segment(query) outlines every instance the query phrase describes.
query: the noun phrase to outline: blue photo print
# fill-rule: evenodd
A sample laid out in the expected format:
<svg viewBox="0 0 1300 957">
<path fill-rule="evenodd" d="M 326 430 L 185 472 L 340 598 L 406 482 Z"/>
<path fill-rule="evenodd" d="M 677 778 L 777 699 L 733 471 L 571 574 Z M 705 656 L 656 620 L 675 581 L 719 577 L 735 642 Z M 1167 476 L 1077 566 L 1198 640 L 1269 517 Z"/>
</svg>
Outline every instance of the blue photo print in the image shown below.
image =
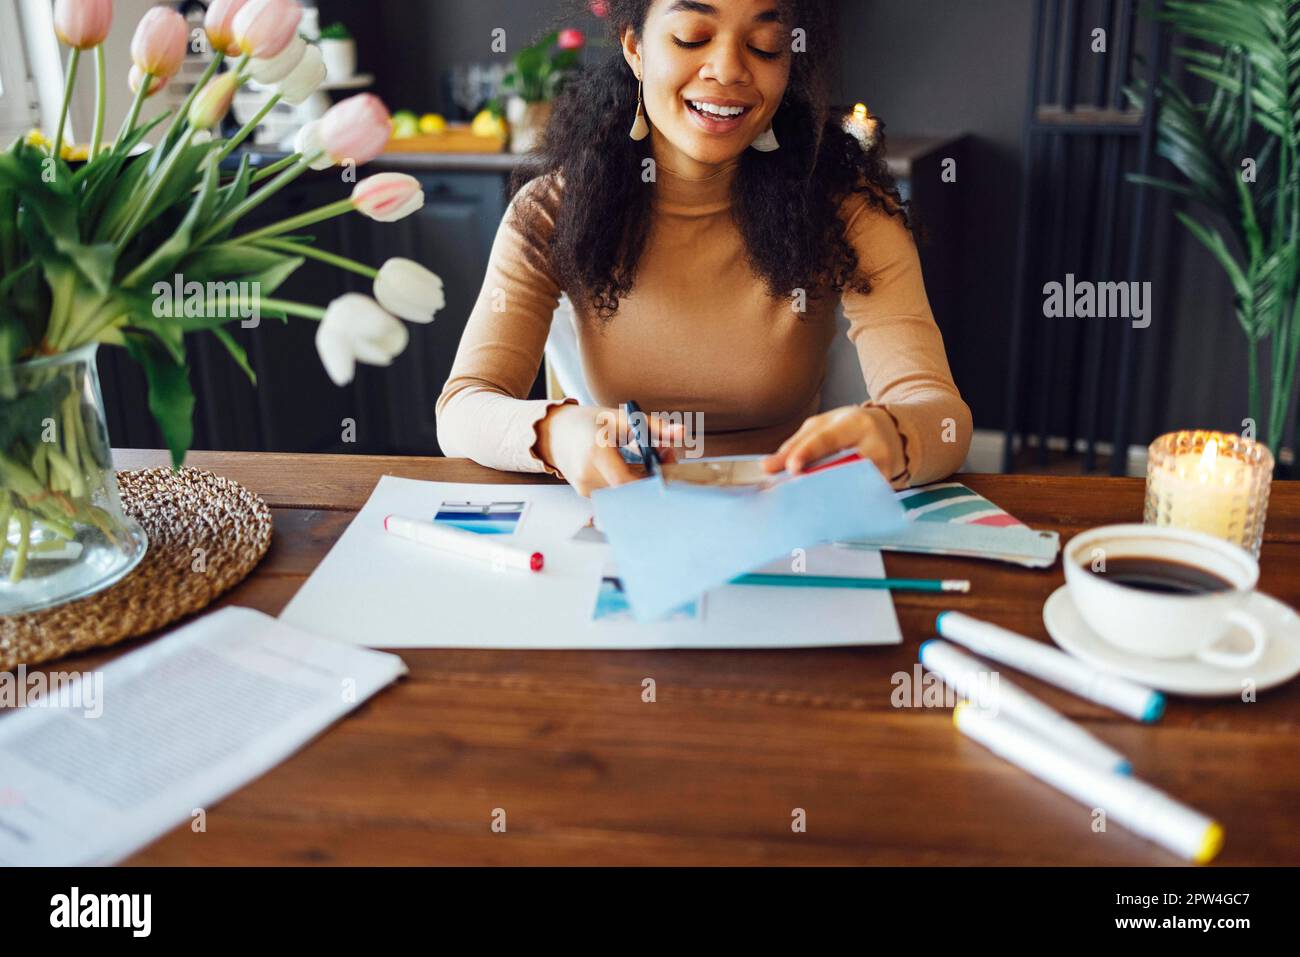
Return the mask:
<svg viewBox="0 0 1300 957">
<path fill-rule="evenodd" d="M 593 621 L 635 621 L 620 578 L 613 575 L 603 575 L 593 614 Z M 700 616 L 700 600 L 692 600 L 673 610 L 662 620 L 669 621 L 685 621 L 698 620 Z"/>
<path fill-rule="evenodd" d="M 434 518 L 435 523 L 448 525 L 470 532 L 487 535 L 514 535 L 526 511 L 527 503 L 522 501 L 482 502 L 462 501 L 443 501 Z"/>
</svg>

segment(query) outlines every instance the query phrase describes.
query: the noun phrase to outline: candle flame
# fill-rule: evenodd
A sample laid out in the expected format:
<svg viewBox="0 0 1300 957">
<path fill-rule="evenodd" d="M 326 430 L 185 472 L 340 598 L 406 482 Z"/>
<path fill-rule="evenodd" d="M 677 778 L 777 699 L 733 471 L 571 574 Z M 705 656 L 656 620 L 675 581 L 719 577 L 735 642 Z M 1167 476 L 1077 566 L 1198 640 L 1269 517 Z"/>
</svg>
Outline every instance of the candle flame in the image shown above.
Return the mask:
<svg viewBox="0 0 1300 957">
<path fill-rule="evenodd" d="M 853 110 L 853 116 L 855 120 L 864 121 L 870 116 L 867 106 L 863 103 L 859 102 L 855 106 Z"/>
<path fill-rule="evenodd" d="M 1200 463 L 1201 467 L 1209 471 L 1213 471 L 1217 462 L 1218 452 L 1218 441 L 1212 438 L 1206 445 L 1203 451 Z"/>
</svg>

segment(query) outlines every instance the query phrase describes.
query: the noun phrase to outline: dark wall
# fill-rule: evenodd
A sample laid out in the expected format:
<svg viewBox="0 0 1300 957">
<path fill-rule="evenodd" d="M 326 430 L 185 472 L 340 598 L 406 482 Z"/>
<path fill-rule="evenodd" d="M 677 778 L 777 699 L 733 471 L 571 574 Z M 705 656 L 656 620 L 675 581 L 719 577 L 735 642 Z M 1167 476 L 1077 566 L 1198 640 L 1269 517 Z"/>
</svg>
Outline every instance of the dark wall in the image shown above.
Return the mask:
<svg viewBox="0 0 1300 957">
<path fill-rule="evenodd" d="M 966 132 L 973 136 L 971 161 L 949 188 L 959 190 L 964 212 L 961 314 L 940 316 L 956 379 L 973 407 L 977 426 L 990 429 L 1002 426 L 1016 237 L 1020 228 L 1017 205 L 1022 181 L 1022 129 L 1028 85 L 1033 2 L 1026 0 L 839 0 L 846 47 L 852 52 L 841 63 L 840 100 L 864 100 L 895 132 L 944 134 Z M 1151 327 L 1139 333 L 1139 362 L 1135 370 L 1132 441 L 1141 445 L 1160 432 L 1192 426 L 1240 430 L 1246 403 L 1245 342 L 1233 316 L 1231 291 L 1216 263 L 1174 222 L 1170 203 L 1161 199 L 1153 205 L 1149 278 L 1153 285 L 1154 315 Z M 1056 330 L 1061 350 L 1050 364 L 1054 374 L 1066 374 L 1072 360 L 1068 344 L 1075 330 Z M 1137 186 L 1124 186 L 1120 218 L 1112 227 L 1123 232 L 1137 197 Z M 1042 315 L 1032 292 L 1027 304 L 1030 324 L 1048 322 Z M 1083 25 L 1090 28 L 1099 7 L 1084 0 Z M 1102 382 L 1103 398 L 1118 385 L 1109 370 Z M 1052 431 L 1066 435 L 1069 423 L 1058 419 Z M 1127 279 L 1126 274 L 1093 279 Z"/>
<path fill-rule="evenodd" d="M 864 101 L 892 132 L 911 135 L 969 133 L 973 137 L 965 167 L 958 165 L 957 182 L 941 187 L 959 192 L 963 210 L 961 246 L 965 251 L 959 284 L 962 314 L 939 316 L 954 375 L 973 410 L 977 427 L 996 427 L 1001 423 L 1006 365 L 1006 350 L 999 348 L 1008 327 L 1017 222 L 1015 215 L 1020 186 L 1020 134 L 1026 94 L 1031 29 L 1029 0 L 840 0 L 840 16 L 844 49 L 838 100 L 842 102 Z"/>
</svg>

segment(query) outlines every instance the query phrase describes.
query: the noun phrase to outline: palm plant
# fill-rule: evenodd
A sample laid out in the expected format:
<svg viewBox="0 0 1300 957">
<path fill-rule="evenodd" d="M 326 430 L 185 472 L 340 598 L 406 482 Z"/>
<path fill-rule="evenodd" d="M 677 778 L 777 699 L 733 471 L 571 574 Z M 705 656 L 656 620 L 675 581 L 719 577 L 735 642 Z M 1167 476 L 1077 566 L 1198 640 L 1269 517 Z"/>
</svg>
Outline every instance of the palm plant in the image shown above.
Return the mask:
<svg viewBox="0 0 1300 957">
<path fill-rule="evenodd" d="M 1154 14 L 1186 42 L 1173 50 L 1187 72 L 1208 82 L 1206 99 L 1196 101 L 1166 74 L 1158 87 L 1157 149 L 1181 174 L 1183 182 L 1134 175 L 1131 180 L 1170 191 L 1199 203 L 1204 214 L 1200 219 L 1180 209 L 1176 217 L 1214 256 L 1233 284 L 1236 316 L 1248 340 L 1248 414 L 1270 447 L 1279 450 L 1293 398 L 1300 345 L 1300 160 L 1300 0 L 1162 0 Z M 1128 93 L 1135 104 L 1151 106 L 1151 92 L 1139 86 Z M 1268 359 L 1268 392 L 1265 396 L 1260 362 Z"/>
</svg>

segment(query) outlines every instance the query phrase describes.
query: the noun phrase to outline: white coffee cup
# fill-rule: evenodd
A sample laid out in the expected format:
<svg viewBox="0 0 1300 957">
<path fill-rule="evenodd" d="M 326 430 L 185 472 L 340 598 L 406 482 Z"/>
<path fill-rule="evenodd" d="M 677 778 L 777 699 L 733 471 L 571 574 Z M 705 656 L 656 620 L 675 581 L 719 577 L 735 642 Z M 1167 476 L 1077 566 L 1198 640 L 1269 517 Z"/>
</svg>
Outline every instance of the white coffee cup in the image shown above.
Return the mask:
<svg viewBox="0 0 1300 957">
<path fill-rule="evenodd" d="M 1076 536 L 1066 546 L 1063 564 L 1071 598 L 1082 617 L 1102 639 L 1124 650 L 1147 658 L 1166 659 L 1194 658 L 1229 670 L 1247 668 L 1259 661 L 1267 645 L 1267 630 L 1260 620 L 1244 609 L 1260 577 L 1258 562 L 1241 547 L 1205 533 L 1155 525 L 1129 524 L 1099 527 Z M 1100 562 L 1119 558 L 1144 558 L 1171 561 L 1203 569 L 1229 582 L 1231 589 L 1199 594 L 1176 594 L 1148 591 L 1124 585 L 1091 571 Z M 1253 646 L 1246 652 L 1217 647 L 1236 625 L 1249 635 Z"/>
</svg>

